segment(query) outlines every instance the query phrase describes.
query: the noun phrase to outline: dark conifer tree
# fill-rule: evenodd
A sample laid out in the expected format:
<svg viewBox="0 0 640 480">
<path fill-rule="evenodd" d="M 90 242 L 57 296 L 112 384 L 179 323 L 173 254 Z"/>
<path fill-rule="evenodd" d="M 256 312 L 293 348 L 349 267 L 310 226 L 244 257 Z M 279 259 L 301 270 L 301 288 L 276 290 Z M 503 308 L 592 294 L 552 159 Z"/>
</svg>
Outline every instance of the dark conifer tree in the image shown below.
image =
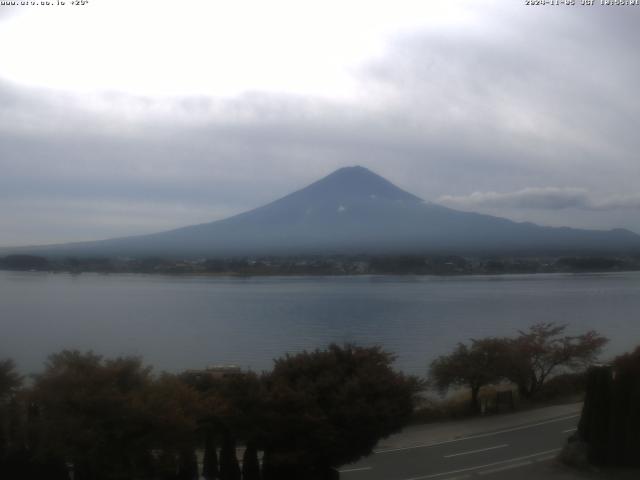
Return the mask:
<svg viewBox="0 0 640 480">
<path fill-rule="evenodd" d="M 262 475 L 262 480 L 278 480 L 274 473 L 273 468 L 271 457 L 272 455 L 268 449 L 265 449 L 263 455 L 262 467 L 261 471 Z"/>
<path fill-rule="evenodd" d="M 243 476 L 242 475 L 243 480 L 260 480 L 260 467 L 257 453 L 257 449 L 254 442 L 249 441 L 247 444 L 243 457 L 243 466 L 242 470 Z"/>
<path fill-rule="evenodd" d="M 175 456 L 172 452 L 166 451 L 162 451 L 157 461 L 157 475 L 160 480 L 177 480 L 178 466 Z"/>
<path fill-rule="evenodd" d="M 63 459 L 50 455 L 46 455 L 45 457 L 36 459 L 31 458 L 29 471 L 31 475 L 30 479 L 63 480 L 69 480 L 70 477 L 68 468 Z M 10 479 L 14 477 L 6 477 Z"/>
<path fill-rule="evenodd" d="M 236 454 L 236 444 L 235 440 L 231 434 L 228 432 L 224 434 L 220 457 L 220 480 L 241 480 L 241 473 Z"/>
<path fill-rule="evenodd" d="M 205 440 L 205 445 L 203 463 L 203 475 L 206 480 L 217 480 L 219 477 L 219 473 L 218 460 L 215 440 L 213 434 L 207 433 Z"/>
<path fill-rule="evenodd" d="M 197 458 L 193 448 L 184 448 L 180 453 L 179 458 L 178 480 L 199 480 Z"/>
<path fill-rule="evenodd" d="M 6 465 L 8 452 L 8 441 L 6 437 L 3 419 L 2 413 L 3 413 L 0 409 L 0 478 L 5 478 L 3 474 Z"/>
</svg>

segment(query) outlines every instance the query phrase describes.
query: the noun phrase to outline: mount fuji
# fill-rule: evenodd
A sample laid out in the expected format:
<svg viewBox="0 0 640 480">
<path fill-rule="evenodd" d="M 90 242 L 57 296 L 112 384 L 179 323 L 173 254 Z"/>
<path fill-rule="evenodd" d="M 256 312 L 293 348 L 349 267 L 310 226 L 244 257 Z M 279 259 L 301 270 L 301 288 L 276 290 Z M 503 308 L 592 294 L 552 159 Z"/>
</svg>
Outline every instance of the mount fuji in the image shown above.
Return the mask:
<svg viewBox="0 0 640 480">
<path fill-rule="evenodd" d="M 520 223 L 493 216 L 459 211 L 428 202 L 400 188 L 366 168 L 356 166 L 342 168 L 308 186 L 264 206 L 221 220 L 153 234 L 98 241 L 26 248 L 22 247 L 19 251 L 44 255 L 107 256 L 139 257 L 144 256 L 191 257 L 315 254 L 395 254 L 414 253 L 437 254 L 562 254 L 640 251 L 640 236 L 623 228 L 605 231 L 540 226 L 530 223 Z"/>
</svg>

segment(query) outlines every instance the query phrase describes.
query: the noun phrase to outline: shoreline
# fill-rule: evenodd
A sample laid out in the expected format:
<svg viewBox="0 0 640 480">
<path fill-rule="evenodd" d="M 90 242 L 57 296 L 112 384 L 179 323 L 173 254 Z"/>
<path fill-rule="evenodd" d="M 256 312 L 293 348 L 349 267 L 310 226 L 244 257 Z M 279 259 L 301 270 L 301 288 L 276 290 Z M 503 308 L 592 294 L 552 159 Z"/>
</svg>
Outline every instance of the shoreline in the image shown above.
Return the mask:
<svg viewBox="0 0 640 480">
<path fill-rule="evenodd" d="M 108 276 L 109 275 L 133 275 L 181 278 L 223 278 L 236 279 L 259 278 L 361 278 L 369 277 L 380 278 L 402 277 L 407 278 L 424 278 L 428 277 L 437 278 L 503 277 L 530 276 L 597 275 L 625 274 L 630 273 L 640 273 L 640 269 L 585 271 L 581 270 L 569 271 L 555 271 L 505 272 L 449 273 L 407 273 L 403 272 L 381 273 L 331 273 L 297 272 L 288 273 L 284 272 L 264 273 L 218 272 L 192 272 L 186 271 L 182 272 L 170 271 L 139 271 L 117 270 L 113 271 L 53 269 L 39 270 L 34 269 L 24 270 L 0 268 L 0 272 L 23 273 L 41 273 L 74 275 L 91 274 Z"/>
</svg>

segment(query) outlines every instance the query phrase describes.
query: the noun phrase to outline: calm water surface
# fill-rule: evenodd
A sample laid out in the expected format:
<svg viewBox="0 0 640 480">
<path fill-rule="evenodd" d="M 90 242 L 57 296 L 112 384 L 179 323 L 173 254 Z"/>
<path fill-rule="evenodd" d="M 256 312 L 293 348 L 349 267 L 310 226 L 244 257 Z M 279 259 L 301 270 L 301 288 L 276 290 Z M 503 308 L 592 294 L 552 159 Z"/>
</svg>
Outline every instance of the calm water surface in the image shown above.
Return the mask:
<svg viewBox="0 0 640 480">
<path fill-rule="evenodd" d="M 452 349 L 457 342 L 485 336 L 512 335 L 538 321 L 568 322 L 572 334 L 595 328 L 611 339 L 604 357 L 617 354 L 640 344 L 640 273 L 577 275 L 529 275 L 445 277 L 304 277 L 224 278 L 83 274 L 79 275 L 0 271 L 0 358 L 13 357 L 24 372 L 39 371 L 47 355 L 65 348 L 92 349 L 107 356 L 138 354 L 157 368 L 174 371 L 217 363 L 233 363 L 259 371 L 270 367 L 273 359 L 287 352 L 323 347 L 332 342 L 355 342 L 362 345 L 381 345 L 398 355 L 397 366 L 410 373 L 425 374 L 429 360 Z"/>
</svg>

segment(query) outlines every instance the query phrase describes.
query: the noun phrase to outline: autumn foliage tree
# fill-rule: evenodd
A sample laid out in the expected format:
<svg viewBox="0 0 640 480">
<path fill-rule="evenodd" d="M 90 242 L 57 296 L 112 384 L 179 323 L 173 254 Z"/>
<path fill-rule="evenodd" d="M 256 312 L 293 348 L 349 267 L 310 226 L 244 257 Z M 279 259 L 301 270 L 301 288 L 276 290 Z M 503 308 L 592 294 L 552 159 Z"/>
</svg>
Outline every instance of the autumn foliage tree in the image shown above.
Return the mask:
<svg viewBox="0 0 640 480">
<path fill-rule="evenodd" d="M 16 445 L 22 443 L 19 438 L 16 438 L 14 428 L 12 428 L 12 418 L 15 419 L 15 397 L 22 384 L 22 377 L 17 373 L 14 362 L 9 359 L 0 361 L 0 478 L 5 478 L 9 473 L 10 463 L 13 462 L 12 458 L 16 453 Z"/>
<path fill-rule="evenodd" d="M 43 372 L 35 376 L 33 384 L 20 390 L 21 379 L 11 362 L 0 362 L 0 410 L 12 419 L 13 443 L 19 447 L 15 455 L 7 458 L 6 437 L 0 444 L 0 478 L 68 480 L 71 474 L 77 480 L 195 480 L 201 475 L 210 480 L 333 479 L 338 475 L 335 468 L 369 454 L 380 439 L 402 428 L 411 416 L 421 384 L 417 379 L 392 370 L 393 356 L 377 347 L 367 348 L 331 345 L 328 349 L 286 356 L 275 361 L 274 371 L 261 375 L 245 372 L 220 378 L 203 370 L 180 375 L 166 374 L 156 375 L 138 358 L 129 357 L 109 359 L 91 352 L 63 351 L 49 357 Z M 242 470 L 237 459 L 236 445 L 246 447 Z M 204 449 L 203 472 L 199 471 L 197 452 Z M 0 422 L 3 434 L 8 431 L 6 423 Z M 259 460 L 259 451 L 264 452 L 262 466 Z"/>
<path fill-rule="evenodd" d="M 399 430 L 406 424 L 414 409 L 414 401 L 422 385 L 417 379 L 395 371 L 392 367 L 394 357 L 378 347 L 363 348 L 350 345 L 331 345 L 328 349 L 291 355 L 276 360 L 273 370 L 265 379 L 268 397 L 267 410 L 267 433 L 264 439 L 265 459 L 265 480 L 275 477 L 279 480 L 298 479 L 331 478 L 333 468 L 352 462 L 370 453 L 379 440 Z"/>
<path fill-rule="evenodd" d="M 130 358 L 105 361 L 98 355 L 73 351 L 64 351 L 49 358 L 44 372 L 36 378 L 31 400 L 38 408 L 31 423 L 38 429 L 38 439 L 35 446 L 41 454 L 53 455 L 73 464 L 76 480 L 110 478 L 135 464 L 134 471 L 145 469 L 144 460 L 145 449 L 138 441 L 145 435 L 144 411 L 138 407 L 139 401 L 135 398 L 150 381 L 150 370 L 142 365 L 139 359 Z"/>
<path fill-rule="evenodd" d="M 197 393 L 171 375 L 153 378 L 149 367 L 144 366 L 139 358 L 105 359 L 90 352 L 64 351 L 50 357 L 44 372 L 36 377 L 30 400 L 35 407 L 30 426 L 37 434 L 32 447 L 38 455 L 58 458 L 73 466 L 74 478 L 81 480 L 93 480 L 131 478 L 152 478 L 156 473 L 162 478 L 197 478 L 197 474 L 193 474 L 196 418 L 198 411 L 198 398 Z"/>
<path fill-rule="evenodd" d="M 472 339 L 469 346 L 460 342 L 451 354 L 440 356 L 431 363 L 430 370 L 430 382 L 443 393 L 452 386 L 461 386 L 468 387 L 471 393 L 470 408 L 474 412 L 479 411 L 478 395 L 483 386 L 496 382 L 502 378 L 508 351 L 508 340 L 501 338 L 488 338 L 478 340 Z"/>
<path fill-rule="evenodd" d="M 530 327 L 528 331 L 520 331 L 519 336 L 510 341 L 509 355 L 504 376 L 517 385 L 520 395 L 526 398 L 532 398 L 538 393 L 548 379 L 560 371 L 573 371 L 586 368 L 589 364 L 593 363 L 608 340 L 596 332 L 592 330 L 580 335 L 572 336 L 564 334 L 567 325 L 558 325 L 554 323 L 539 323 Z"/>
<path fill-rule="evenodd" d="M 137 399 L 137 407 L 143 410 L 143 430 L 146 434 L 140 440 L 147 450 L 162 453 L 162 464 L 153 466 L 155 472 L 161 479 L 168 478 L 173 479 L 172 472 L 177 472 L 177 479 L 189 480 L 198 478 L 195 451 L 198 446 L 197 432 L 199 419 L 203 414 L 203 409 L 200 397 L 194 389 L 187 385 L 176 375 L 164 373 L 148 384 Z"/>
<path fill-rule="evenodd" d="M 10 399 L 22 385 L 23 377 L 17 373 L 15 363 L 9 359 L 0 361 L 0 404 L 4 403 Z"/>
<path fill-rule="evenodd" d="M 607 339 L 592 330 L 577 336 L 564 335 L 567 325 L 557 325 L 553 323 L 539 323 L 532 326 L 526 331 L 520 331 L 516 338 L 488 338 L 471 341 L 469 345 L 459 343 L 452 353 L 438 357 L 430 366 L 430 383 L 443 392 L 452 386 L 461 386 L 468 387 L 471 393 L 471 411 L 478 411 L 478 394 L 483 386 L 506 380 L 510 381 L 516 385 L 521 396 L 528 399 L 534 397 L 544 386 L 546 381 L 558 373 L 564 373 L 584 369 L 596 359 Z"/>
</svg>

